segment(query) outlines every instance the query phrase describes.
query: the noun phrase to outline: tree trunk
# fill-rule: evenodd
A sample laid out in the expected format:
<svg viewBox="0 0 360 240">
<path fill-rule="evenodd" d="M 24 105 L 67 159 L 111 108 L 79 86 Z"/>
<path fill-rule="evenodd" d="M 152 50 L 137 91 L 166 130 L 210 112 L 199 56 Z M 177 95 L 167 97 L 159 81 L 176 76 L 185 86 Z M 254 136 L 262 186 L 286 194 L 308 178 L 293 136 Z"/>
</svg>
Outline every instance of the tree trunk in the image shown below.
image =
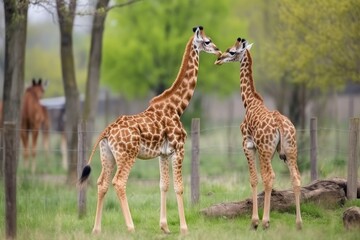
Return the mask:
<svg viewBox="0 0 360 240">
<path fill-rule="evenodd" d="M 95 121 L 95 116 L 97 112 L 100 72 L 102 57 L 102 46 L 104 26 L 105 21 L 107 13 L 108 12 L 103 10 L 108 6 L 109 0 L 98 0 L 96 7 L 96 11 L 93 20 L 92 30 L 91 37 L 91 42 L 88 68 L 87 77 L 85 98 L 83 115 L 83 119 L 86 123 L 88 129 L 94 129 Z M 86 143 L 87 143 L 87 148 L 91 150 L 92 144 L 92 136 L 91 131 L 88 131 Z"/>
<path fill-rule="evenodd" d="M 65 106 L 65 113 L 66 119 L 65 124 L 65 128 L 68 150 L 68 171 L 67 182 L 71 184 L 75 183 L 77 179 L 77 154 L 76 150 L 78 145 L 77 140 L 77 127 L 79 120 L 80 112 L 79 95 L 76 80 L 73 50 L 72 35 L 73 25 L 76 7 L 76 0 L 72 0 L 66 5 L 67 1 L 61 0 L 57 0 L 56 3 L 59 22 L 61 46 L 61 60 L 63 83 L 66 101 Z"/>
<path fill-rule="evenodd" d="M 301 189 L 301 202 L 312 202 L 326 208 L 332 208 L 341 205 L 343 205 L 346 200 L 346 187 L 347 183 L 345 179 L 335 178 L 334 179 L 324 180 L 317 180 L 306 186 Z M 201 213 L 209 217 L 226 217 L 231 218 L 246 214 L 251 214 L 252 210 L 252 199 L 249 198 L 242 201 L 216 204 L 200 211 Z M 292 190 L 287 190 L 279 191 L 273 190 L 271 196 L 271 210 L 284 211 L 293 211 L 293 206 L 295 205 L 294 194 Z M 264 196 L 264 192 L 258 194 L 258 201 L 259 207 L 263 207 Z M 358 182 L 357 198 L 360 198 L 360 182 Z"/>
<path fill-rule="evenodd" d="M 23 92 L 24 84 L 25 49 L 26 45 L 27 27 L 27 22 L 28 0 L 4 0 L 5 24 L 5 66 L 4 77 L 3 100 L 3 114 L 2 121 L 0 124 L 1 127 L 4 121 L 16 122 L 16 128 L 19 129 L 20 123 L 20 117 L 21 97 Z M 4 174 L 3 173 L 4 159 L 0 157 L 0 175 Z M 15 140 L 19 138 L 19 132 L 15 132 L 16 136 Z M 19 159 L 18 151 L 15 159 Z M 19 140 L 15 145 L 19 146 Z M 3 156 L 2 152 L 0 152 L 1 156 Z"/>
</svg>

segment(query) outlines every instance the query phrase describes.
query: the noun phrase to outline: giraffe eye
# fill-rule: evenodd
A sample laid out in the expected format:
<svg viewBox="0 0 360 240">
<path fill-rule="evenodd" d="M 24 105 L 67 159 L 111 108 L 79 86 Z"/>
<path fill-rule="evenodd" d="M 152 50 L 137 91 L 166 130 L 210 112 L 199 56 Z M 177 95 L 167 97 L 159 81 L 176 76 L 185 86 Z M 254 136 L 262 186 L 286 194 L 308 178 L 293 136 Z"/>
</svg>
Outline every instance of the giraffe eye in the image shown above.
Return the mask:
<svg viewBox="0 0 360 240">
<path fill-rule="evenodd" d="M 209 45 L 211 42 L 211 40 L 207 41 L 205 41 L 205 45 Z"/>
<path fill-rule="evenodd" d="M 229 50 L 229 54 L 233 56 L 235 53 L 236 52 L 230 51 Z"/>
</svg>

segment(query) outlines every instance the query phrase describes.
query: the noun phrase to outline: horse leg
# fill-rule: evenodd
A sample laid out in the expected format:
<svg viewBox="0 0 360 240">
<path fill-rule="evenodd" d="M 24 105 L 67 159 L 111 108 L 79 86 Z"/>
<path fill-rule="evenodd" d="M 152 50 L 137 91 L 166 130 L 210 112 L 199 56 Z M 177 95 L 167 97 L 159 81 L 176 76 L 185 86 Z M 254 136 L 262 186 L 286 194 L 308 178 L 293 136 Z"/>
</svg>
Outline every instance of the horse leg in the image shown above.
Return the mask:
<svg viewBox="0 0 360 240">
<path fill-rule="evenodd" d="M 28 147 L 29 132 L 28 130 L 22 127 L 21 134 L 21 138 L 23 145 L 24 149 L 23 151 L 24 165 L 26 169 L 29 167 L 29 158 L 28 160 L 29 154 L 29 145 Z"/>
<path fill-rule="evenodd" d="M 49 127 L 46 123 L 45 126 L 45 128 L 43 130 L 43 143 L 45 154 L 45 158 L 48 165 L 49 163 L 49 148 L 50 144 L 49 139 Z"/>
<path fill-rule="evenodd" d="M 61 148 L 62 162 L 62 166 L 64 170 L 67 170 L 68 166 L 67 153 L 67 145 L 66 136 L 65 132 L 62 132 L 61 135 Z"/>
<path fill-rule="evenodd" d="M 38 134 L 39 130 L 38 129 L 34 129 L 32 133 L 32 139 L 31 156 L 32 156 L 31 159 L 31 167 L 32 173 L 35 173 L 36 167 L 36 150 Z"/>
</svg>

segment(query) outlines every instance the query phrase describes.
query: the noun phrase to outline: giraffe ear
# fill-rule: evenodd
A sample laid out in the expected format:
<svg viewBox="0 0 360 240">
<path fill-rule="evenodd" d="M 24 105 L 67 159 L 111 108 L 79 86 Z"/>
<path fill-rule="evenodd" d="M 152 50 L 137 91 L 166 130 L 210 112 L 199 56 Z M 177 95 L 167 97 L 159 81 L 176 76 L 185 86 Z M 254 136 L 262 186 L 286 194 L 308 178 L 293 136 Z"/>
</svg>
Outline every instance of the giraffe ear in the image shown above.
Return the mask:
<svg viewBox="0 0 360 240">
<path fill-rule="evenodd" d="M 196 30 L 203 30 L 203 26 L 195 26 L 197 27 L 193 27 L 193 31 L 195 34 Z"/>
<path fill-rule="evenodd" d="M 250 50 L 253 44 L 252 42 L 250 45 L 249 43 L 246 47 L 247 50 Z"/>
<path fill-rule="evenodd" d="M 199 27 L 194 27 L 193 30 L 195 34 L 194 33 L 196 40 L 202 39 L 201 38 L 201 36 L 200 31 L 204 28 L 201 26 Z"/>
</svg>

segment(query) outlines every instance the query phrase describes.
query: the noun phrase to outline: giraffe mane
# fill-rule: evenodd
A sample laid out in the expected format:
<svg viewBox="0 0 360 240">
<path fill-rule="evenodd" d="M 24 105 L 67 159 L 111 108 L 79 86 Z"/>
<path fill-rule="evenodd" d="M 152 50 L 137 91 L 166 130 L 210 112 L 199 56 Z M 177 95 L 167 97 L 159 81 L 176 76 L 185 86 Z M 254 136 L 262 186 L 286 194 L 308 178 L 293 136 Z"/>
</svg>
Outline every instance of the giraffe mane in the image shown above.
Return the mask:
<svg viewBox="0 0 360 240">
<path fill-rule="evenodd" d="M 263 102 L 263 98 L 261 96 L 256 90 L 255 88 L 253 79 L 252 74 L 252 67 L 250 67 L 249 70 L 250 70 L 250 74 L 249 74 L 251 79 L 250 79 L 252 83 L 250 86 L 251 90 L 254 94 L 254 97 L 262 102 Z M 247 55 L 250 66 L 252 66 L 252 59 L 250 53 L 248 49 L 245 50 Z"/>
<path fill-rule="evenodd" d="M 152 104 L 160 102 L 168 97 L 178 88 L 181 83 L 182 82 L 177 80 L 184 78 L 185 73 L 186 75 L 186 70 L 187 64 L 185 64 L 189 58 L 192 46 L 192 44 L 194 36 L 192 36 L 189 40 L 187 44 L 185 49 L 186 49 L 182 59 L 181 66 L 178 73 L 176 78 L 171 87 L 167 89 L 162 93 L 161 94 L 156 96 L 150 100 L 150 104 Z"/>
</svg>

